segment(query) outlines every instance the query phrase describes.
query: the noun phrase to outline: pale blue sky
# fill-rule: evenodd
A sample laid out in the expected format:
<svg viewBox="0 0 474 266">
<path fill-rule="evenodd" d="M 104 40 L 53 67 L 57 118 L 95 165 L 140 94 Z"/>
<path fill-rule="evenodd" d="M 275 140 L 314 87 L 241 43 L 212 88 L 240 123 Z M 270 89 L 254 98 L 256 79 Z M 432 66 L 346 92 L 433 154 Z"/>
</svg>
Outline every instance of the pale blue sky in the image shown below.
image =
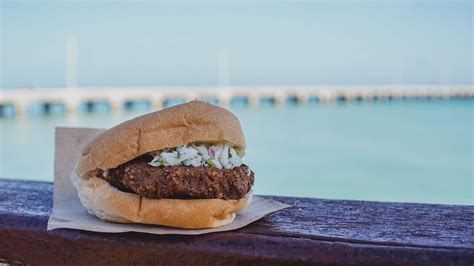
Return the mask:
<svg viewBox="0 0 474 266">
<path fill-rule="evenodd" d="M 473 40 L 472 1 L 390 1 L 270 2 L 230 1 L 223 3 L 203 1 L 169 2 L 71 2 L 65 3 L 25 1 L 21 2 L 1 1 L 1 88 L 32 87 L 60 87 L 65 85 L 66 40 L 73 34 L 78 41 L 78 86 L 212 85 L 217 84 L 217 54 L 219 50 L 227 51 L 231 84 L 327 84 L 436 83 L 472 83 Z"/>
</svg>

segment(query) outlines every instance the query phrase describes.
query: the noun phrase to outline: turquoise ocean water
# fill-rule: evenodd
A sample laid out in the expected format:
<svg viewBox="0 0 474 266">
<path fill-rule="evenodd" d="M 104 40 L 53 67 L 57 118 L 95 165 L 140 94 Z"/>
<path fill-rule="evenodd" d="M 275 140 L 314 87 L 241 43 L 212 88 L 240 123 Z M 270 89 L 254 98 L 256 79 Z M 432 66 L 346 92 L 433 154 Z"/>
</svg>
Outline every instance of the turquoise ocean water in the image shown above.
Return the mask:
<svg viewBox="0 0 474 266">
<path fill-rule="evenodd" d="M 231 109 L 241 120 L 248 146 L 245 161 L 256 173 L 255 193 L 262 194 L 341 199 L 457 204 L 474 204 L 473 187 L 473 100 L 412 100 L 408 101 L 386 101 L 355 103 L 317 104 L 306 106 L 268 107 L 253 109 L 243 107 Z M 125 120 L 146 112 L 134 110 L 114 115 L 106 113 L 81 114 L 64 116 L 60 115 L 42 116 L 19 119 L 0 119 L 0 176 L 8 178 L 53 181 L 54 126 L 107 128 Z"/>
</svg>

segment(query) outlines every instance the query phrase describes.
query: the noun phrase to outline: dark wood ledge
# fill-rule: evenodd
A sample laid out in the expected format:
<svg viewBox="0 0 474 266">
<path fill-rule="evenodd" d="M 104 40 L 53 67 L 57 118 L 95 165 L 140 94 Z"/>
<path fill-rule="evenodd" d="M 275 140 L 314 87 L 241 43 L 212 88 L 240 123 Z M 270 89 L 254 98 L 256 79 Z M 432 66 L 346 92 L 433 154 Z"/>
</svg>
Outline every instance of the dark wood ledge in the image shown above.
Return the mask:
<svg viewBox="0 0 474 266">
<path fill-rule="evenodd" d="M 295 206 L 270 215 L 240 230 L 197 236 L 161 236 L 137 233 L 106 234 L 64 229 L 46 231 L 47 222 L 52 206 L 52 183 L 0 179 L 0 263 L 41 265 L 152 264 L 265 264 L 374 265 L 474 265 L 474 206 L 466 206 L 373 202 L 280 197 L 269 197 Z"/>
</svg>

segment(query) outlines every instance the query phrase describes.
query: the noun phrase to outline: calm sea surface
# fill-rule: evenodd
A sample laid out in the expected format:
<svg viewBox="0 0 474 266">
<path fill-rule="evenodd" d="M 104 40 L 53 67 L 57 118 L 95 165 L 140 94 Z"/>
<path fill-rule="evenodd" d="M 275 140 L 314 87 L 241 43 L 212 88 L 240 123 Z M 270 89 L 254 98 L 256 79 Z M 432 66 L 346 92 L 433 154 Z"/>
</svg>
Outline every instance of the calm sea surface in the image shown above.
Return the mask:
<svg viewBox="0 0 474 266">
<path fill-rule="evenodd" d="M 240 119 L 246 136 L 248 148 L 245 160 L 256 173 L 255 190 L 257 194 L 266 194 L 341 199 L 462 204 L 473 204 L 473 114 L 474 100 L 413 100 L 405 101 L 333 104 L 316 104 L 304 107 L 262 108 L 251 110 L 244 108 L 232 109 Z M 132 111 L 117 115 L 110 115 L 106 113 L 82 114 L 67 116 L 60 115 L 19 119 L 0 119 L 0 176 L 10 178 L 53 181 L 53 170 L 54 128 L 58 126 L 107 128 L 147 111 Z"/>
</svg>

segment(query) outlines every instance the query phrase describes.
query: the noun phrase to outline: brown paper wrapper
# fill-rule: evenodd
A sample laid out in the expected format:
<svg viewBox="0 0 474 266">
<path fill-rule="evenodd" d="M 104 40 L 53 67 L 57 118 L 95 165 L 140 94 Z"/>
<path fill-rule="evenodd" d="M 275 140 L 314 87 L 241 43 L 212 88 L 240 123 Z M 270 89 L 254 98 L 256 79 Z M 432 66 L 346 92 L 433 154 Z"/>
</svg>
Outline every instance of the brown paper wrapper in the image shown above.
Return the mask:
<svg viewBox="0 0 474 266">
<path fill-rule="evenodd" d="M 290 206 L 276 201 L 254 196 L 250 205 L 239 212 L 232 223 L 218 228 L 193 230 L 173 228 L 154 225 L 114 223 L 103 221 L 88 213 L 86 209 L 82 206 L 79 199 L 75 188 L 70 180 L 70 176 L 77 161 L 79 160 L 81 152 L 88 142 L 92 140 L 95 136 L 103 131 L 102 129 L 78 128 L 56 128 L 55 137 L 55 158 L 54 187 L 53 210 L 48 222 L 47 230 L 51 230 L 59 228 L 66 228 L 108 233 L 131 232 L 140 232 L 154 234 L 170 234 L 195 235 L 233 230 L 241 228 L 261 218 L 270 213 L 286 208 Z"/>
</svg>

